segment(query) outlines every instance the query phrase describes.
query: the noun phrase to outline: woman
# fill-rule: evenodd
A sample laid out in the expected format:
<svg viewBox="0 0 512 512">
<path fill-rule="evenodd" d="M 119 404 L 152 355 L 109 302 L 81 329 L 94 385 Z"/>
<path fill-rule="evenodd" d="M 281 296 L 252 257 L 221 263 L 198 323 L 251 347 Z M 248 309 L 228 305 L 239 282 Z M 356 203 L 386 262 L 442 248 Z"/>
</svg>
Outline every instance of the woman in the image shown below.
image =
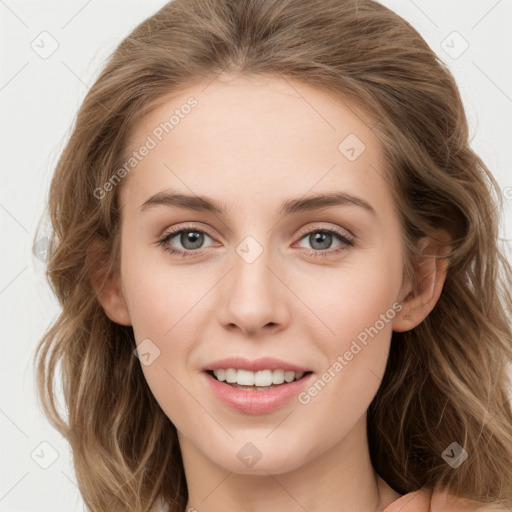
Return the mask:
<svg viewBox="0 0 512 512">
<path fill-rule="evenodd" d="M 89 510 L 130 511 L 306 510 L 412 512 L 512 509 L 512 413 L 508 399 L 507 364 L 512 360 L 511 303 L 512 271 L 498 242 L 499 188 L 491 173 L 470 147 L 465 112 L 454 79 L 415 30 L 395 13 L 373 1 L 321 0 L 174 0 L 141 24 L 120 44 L 84 101 L 52 182 L 49 207 L 54 233 L 47 272 L 63 312 L 41 342 L 37 354 L 39 388 L 46 413 L 71 444 L 79 488 Z M 69 415 L 65 421 L 55 407 L 53 386 L 59 361 Z"/>
</svg>

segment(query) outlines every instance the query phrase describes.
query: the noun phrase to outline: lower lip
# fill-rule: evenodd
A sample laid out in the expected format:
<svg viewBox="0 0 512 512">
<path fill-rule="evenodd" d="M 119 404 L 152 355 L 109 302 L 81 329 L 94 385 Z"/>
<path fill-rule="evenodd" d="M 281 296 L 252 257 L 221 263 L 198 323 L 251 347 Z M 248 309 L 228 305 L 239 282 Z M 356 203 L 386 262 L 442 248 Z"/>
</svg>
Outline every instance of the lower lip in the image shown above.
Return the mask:
<svg viewBox="0 0 512 512">
<path fill-rule="evenodd" d="M 238 411 L 247 414 L 265 414 L 276 410 L 282 407 L 301 392 L 309 383 L 314 376 L 313 372 L 296 381 L 278 386 L 274 388 L 265 391 L 251 390 L 245 390 L 233 387 L 226 383 L 219 381 L 208 372 L 203 372 L 209 387 L 221 402 Z"/>
</svg>

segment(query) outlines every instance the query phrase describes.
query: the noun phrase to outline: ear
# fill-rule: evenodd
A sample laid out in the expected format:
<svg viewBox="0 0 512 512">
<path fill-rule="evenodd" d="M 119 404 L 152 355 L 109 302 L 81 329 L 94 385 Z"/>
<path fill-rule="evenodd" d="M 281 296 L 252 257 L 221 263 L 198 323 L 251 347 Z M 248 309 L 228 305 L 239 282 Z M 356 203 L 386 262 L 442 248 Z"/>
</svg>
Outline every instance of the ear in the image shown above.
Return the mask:
<svg viewBox="0 0 512 512">
<path fill-rule="evenodd" d="M 404 297 L 400 302 L 403 308 L 393 321 L 393 331 L 398 332 L 403 332 L 411 330 L 424 321 L 434 308 L 440 297 L 446 278 L 449 260 L 441 258 L 450 248 L 440 246 L 439 242 L 433 240 L 428 237 L 420 239 L 418 245 L 420 255 L 415 267 L 415 283 L 406 283 L 402 288 L 400 297 Z M 439 239 L 447 243 L 450 239 L 447 233 L 444 231 L 439 233 Z"/>
<path fill-rule="evenodd" d="M 108 272 L 108 260 L 110 255 L 103 240 L 97 238 L 93 240 L 89 249 L 87 258 L 90 263 L 90 279 L 97 298 L 108 318 L 114 322 L 123 325 L 131 326 L 131 321 L 125 299 L 122 291 L 120 274 L 117 272 Z"/>
</svg>

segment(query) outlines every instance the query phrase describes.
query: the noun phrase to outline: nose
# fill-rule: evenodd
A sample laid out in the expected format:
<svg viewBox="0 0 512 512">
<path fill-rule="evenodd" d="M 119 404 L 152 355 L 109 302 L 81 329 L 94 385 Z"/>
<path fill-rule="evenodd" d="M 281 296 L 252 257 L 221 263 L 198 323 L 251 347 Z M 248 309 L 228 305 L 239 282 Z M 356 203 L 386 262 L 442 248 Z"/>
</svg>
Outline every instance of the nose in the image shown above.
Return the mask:
<svg viewBox="0 0 512 512">
<path fill-rule="evenodd" d="M 286 279 L 280 273 L 278 264 L 270 256 L 270 251 L 265 250 L 253 261 L 244 257 L 243 252 L 234 251 L 231 270 L 225 278 L 225 282 L 221 289 L 222 298 L 221 302 L 222 306 L 218 310 L 219 320 L 226 329 L 233 330 L 239 330 L 246 335 L 254 335 L 272 332 L 274 333 L 286 328 L 290 318 L 288 304 L 291 293 L 285 285 Z"/>
</svg>

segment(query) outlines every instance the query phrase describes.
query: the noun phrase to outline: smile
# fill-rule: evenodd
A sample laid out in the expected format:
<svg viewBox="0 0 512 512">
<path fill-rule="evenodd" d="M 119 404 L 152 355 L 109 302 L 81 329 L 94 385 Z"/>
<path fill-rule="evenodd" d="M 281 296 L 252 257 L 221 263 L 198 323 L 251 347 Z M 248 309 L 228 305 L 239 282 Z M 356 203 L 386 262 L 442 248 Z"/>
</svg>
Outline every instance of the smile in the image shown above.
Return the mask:
<svg viewBox="0 0 512 512">
<path fill-rule="evenodd" d="M 220 375 L 216 376 L 212 370 L 205 371 L 200 374 L 206 379 L 206 384 L 216 399 L 230 408 L 242 413 L 255 415 L 270 413 L 285 406 L 314 380 L 314 372 L 297 373 L 280 370 L 264 370 L 257 372 L 227 368 L 223 373 L 222 369 L 214 371 Z M 278 383 L 274 383 L 274 375 L 277 371 L 276 379 Z M 254 384 L 243 384 L 243 382 L 250 382 L 254 380 Z M 234 381 L 227 383 L 227 378 Z M 272 383 L 268 384 L 271 375 Z M 220 377 L 224 377 L 224 381 L 220 381 Z M 258 386 L 262 382 L 266 384 L 262 386 Z M 288 380 L 284 377 L 287 372 Z M 279 382 L 282 378 L 283 382 Z"/>
<path fill-rule="evenodd" d="M 238 385 L 250 388 L 263 389 L 272 388 L 273 385 L 281 385 L 286 382 L 289 383 L 302 378 L 305 372 L 286 371 L 283 369 L 269 370 L 263 370 L 255 372 L 242 369 L 227 368 L 229 369 L 218 369 L 213 371 L 214 376 L 221 382 L 225 382 L 231 384 L 235 387 Z"/>
</svg>

